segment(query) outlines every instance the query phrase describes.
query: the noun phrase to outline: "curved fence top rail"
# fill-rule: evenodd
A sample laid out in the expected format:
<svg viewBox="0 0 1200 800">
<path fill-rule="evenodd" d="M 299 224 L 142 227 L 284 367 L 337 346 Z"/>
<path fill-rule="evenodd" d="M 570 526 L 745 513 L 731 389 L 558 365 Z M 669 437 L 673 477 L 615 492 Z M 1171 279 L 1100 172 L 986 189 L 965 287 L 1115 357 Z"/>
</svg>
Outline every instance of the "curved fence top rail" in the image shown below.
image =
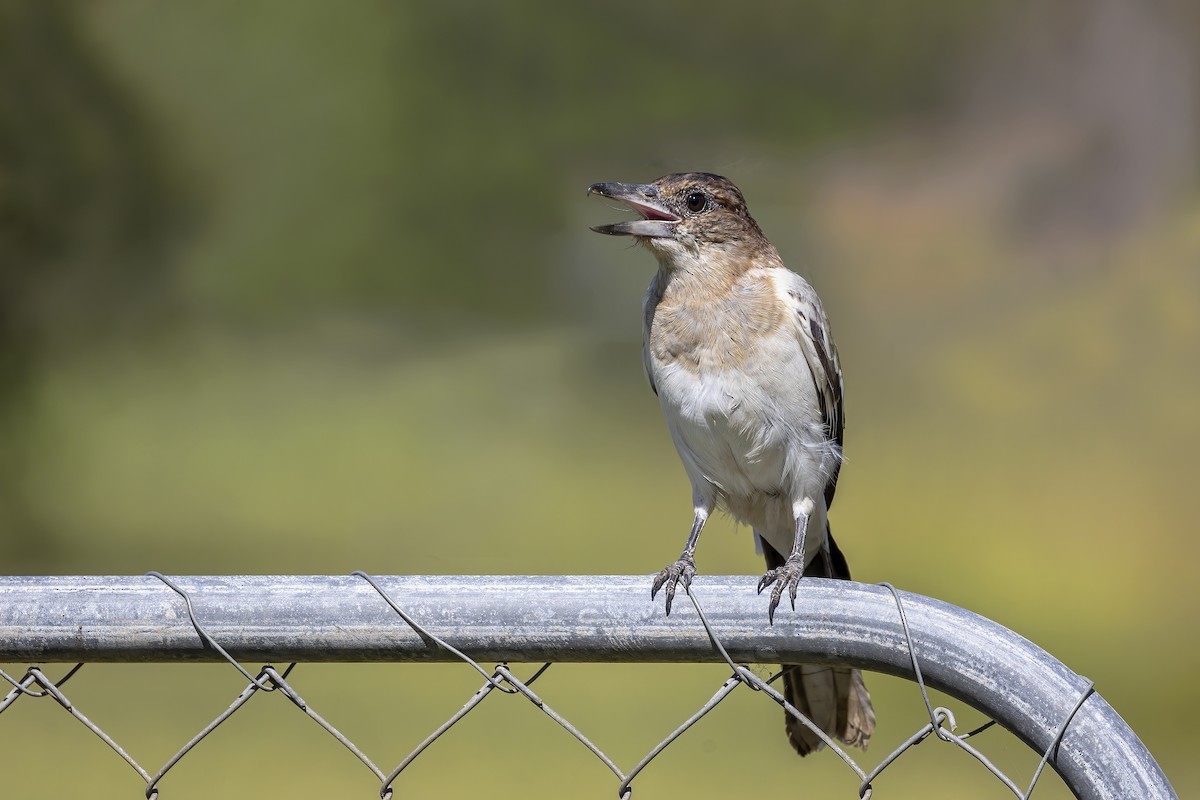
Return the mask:
<svg viewBox="0 0 1200 800">
<path fill-rule="evenodd" d="M 670 618 L 650 598 L 646 576 L 379 576 L 378 589 L 356 576 L 199 576 L 171 578 L 181 595 L 156 577 L 61 576 L 0 578 L 0 662 L 124 662 L 222 660 L 222 654 L 200 637 L 189 616 L 188 604 L 205 632 L 235 659 L 250 661 L 454 661 L 459 657 L 437 639 L 479 661 L 691 662 L 723 660 L 692 605 L 677 602 Z M 837 663 L 912 678 L 915 658 L 927 684 L 980 708 L 1040 753 L 1051 747 L 1065 719 L 1070 721 L 1049 761 L 1080 797 L 1175 798 L 1158 764 L 1111 706 L 1090 689 L 1091 683 L 1018 634 L 976 614 L 924 596 L 859 583 L 807 578 L 801 584 L 794 612 L 782 609 L 768 625 L 765 600 L 755 594 L 755 579 L 747 576 L 699 576 L 692 588 L 715 637 L 736 662 Z M 900 620 L 900 605 L 908 620 L 908 636 Z"/>
</svg>

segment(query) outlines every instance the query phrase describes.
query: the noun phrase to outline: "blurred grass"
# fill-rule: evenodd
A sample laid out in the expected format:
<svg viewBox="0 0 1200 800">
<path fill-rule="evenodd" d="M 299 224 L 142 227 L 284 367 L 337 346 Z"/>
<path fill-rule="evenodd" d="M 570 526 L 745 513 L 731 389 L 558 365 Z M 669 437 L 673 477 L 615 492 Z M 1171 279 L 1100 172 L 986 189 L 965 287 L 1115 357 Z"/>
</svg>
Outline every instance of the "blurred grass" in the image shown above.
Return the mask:
<svg viewBox="0 0 1200 800">
<path fill-rule="evenodd" d="M 60 566 L 89 565 L 89 570 L 127 568 L 132 553 L 158 564 L 162 558 L 195 569 L 325 571 L 369 563 L 374 571 L 428 572 L 535 569 L 567 564 L 617 567 L 633 534 L 600 529 L 590 509 L 611 492 L 629 493 L 672 465 L 669 449 L 650 462 L 634 447 L 624 452 L 607 444 L 620 427 L 603 400 L 583 394 L 581 371 L 571 361 L 577 342 L 570 335 L 516 336 L 484 346 L 454 345 L 415 356 L 364 355 L 342 346 L 226 342 L 133 355 L 127 349 L 109 358 L 96 355 L 51 377 L 43 400 L 49 443 L 45 496 L 60 499 L 64 481 L 79 491 L 69 503 L 49 502 L 44 512 L 57 529 L 95 532 L 79 553 Z M 528 531 L 548 532 L 569 525 L 573 534 L 530 549 Z M 649 497 L 632 512 L 670 515 L 670 507 L 651 513 Z M 574 478 L 561 481 L 563 464 L 569 464 Z M 168 536 L 160 528 L 167 518 L 176 520 Z M 687 508 L 686 490 L 674 505 Z M 329 563 L 331 541 L 339 561 Z M 649 435 L 653 417 L 639 428 Z"/>
</svg>

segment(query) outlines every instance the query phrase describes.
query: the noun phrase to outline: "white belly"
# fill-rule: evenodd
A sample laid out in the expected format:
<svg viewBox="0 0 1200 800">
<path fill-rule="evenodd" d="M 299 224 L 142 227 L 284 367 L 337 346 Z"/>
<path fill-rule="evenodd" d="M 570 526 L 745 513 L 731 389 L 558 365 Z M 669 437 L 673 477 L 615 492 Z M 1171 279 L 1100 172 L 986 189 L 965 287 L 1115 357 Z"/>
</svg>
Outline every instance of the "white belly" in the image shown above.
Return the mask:
<svg viewBox="0 0 1200 800">
<path fill-rule="evenodd" d="M 741 523 L 749 525 L 785 556 L 790 551 L 795 532 L 794 505 L 806 496 L 814 500 L 815 508 L 805 545 L 810 559 L 822 543 L 825 530 L 824 488 L 838 455 L 822 426 L 817 397 L 798 349 L 790 353 L 766 353 L 742 371 L 696 372 L 675 364 L 653 364 L 654 380 L 668 428 L 696 493 L 708 496 Z"/>
</svg>

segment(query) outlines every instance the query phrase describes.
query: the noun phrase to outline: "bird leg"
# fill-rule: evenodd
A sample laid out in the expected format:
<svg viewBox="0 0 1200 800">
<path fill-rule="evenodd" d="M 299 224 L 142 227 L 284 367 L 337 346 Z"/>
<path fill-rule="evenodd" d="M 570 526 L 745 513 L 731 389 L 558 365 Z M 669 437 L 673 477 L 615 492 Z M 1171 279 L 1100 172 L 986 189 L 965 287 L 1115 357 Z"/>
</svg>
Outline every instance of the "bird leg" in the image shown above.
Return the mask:
<svg viewBox="0 0 1200 800">
<path fill-rule="evenodd" d="M 653 601 L 659 590 L 665 588 L 665 597 L 666 615 L 670 614 L 677 583 L 682 582 L 685 592 L 689 589 L 692 580 L 696 574 L 694 555 L 700 533 L 707 519 L 708 513 L 706 509 L 697 507 L 693 524 L 681 556 L 677 561 L 666 567 L 655 577 L 652 587 L 651 596 Z"/>
<path fill-rule="evenodd" d="M 808 522 L 814 507 L 813 501 L 807 497 L 795 506 L 796 531 L 791 552 L 783 565 L 767 571 L 760 580 L 757 591 L 760 595 L 764 589 L 774 584 L 770 599 L 768 610 L 769 622 L 773 625 L 773 616 L 785 589 L 788 591 L 793 612 L 799 581 L 803 575 L 805 544 Z"/>
</svg>

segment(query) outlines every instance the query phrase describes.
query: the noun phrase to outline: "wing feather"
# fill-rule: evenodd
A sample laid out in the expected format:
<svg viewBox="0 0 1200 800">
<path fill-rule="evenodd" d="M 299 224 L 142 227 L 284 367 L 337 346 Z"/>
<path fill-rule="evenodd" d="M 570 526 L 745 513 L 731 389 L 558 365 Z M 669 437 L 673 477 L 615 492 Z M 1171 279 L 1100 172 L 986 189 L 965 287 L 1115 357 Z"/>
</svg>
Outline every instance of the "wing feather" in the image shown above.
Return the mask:
<svg viewBox="0 0 1200 800">
<path fill-rule="evenodd" d="M 801 345 L 821 407 L 822 421 L 828 436 L 842 450 L 844 434 L 843 379 L 838 356 L 826 316 L 817 295 L 810 285 L 798 276 L 792 279 L 788 293 L 796 304 L 801 323 L 797 328 Z M 840 459 L 833 467 L 825 491 L 826 508 L 832 504 L 840 467 Z"/>
</svg>

